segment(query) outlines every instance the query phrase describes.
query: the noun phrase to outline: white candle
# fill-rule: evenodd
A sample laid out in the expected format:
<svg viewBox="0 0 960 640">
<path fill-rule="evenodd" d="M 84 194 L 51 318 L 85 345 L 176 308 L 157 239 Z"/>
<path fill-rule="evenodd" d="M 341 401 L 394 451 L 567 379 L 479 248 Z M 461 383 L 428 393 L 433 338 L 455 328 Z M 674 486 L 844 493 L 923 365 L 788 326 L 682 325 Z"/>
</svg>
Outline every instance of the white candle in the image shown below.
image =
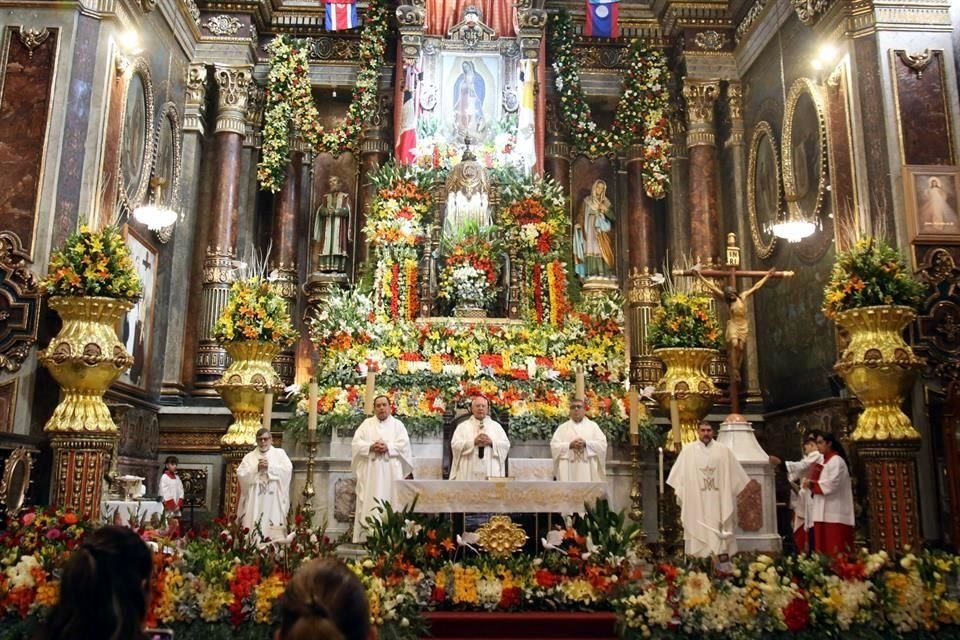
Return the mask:
<svg viewBox="0 0 960 640">
<path fill-rule="evenodd" d="M 664 494 L 664 452 L 663 447 L 658 447 L 659 459 L 659 488 L 660 494 Z"/>
<path fill-rule="evenodd" d="M 682 441 L 679 411 L 678 402 L 674 396 L 670 401 L 670 412 L 672 431 L 672 440 L 679 447 Z"/>
<path fill-rule="evenodd" d="M 639 396 L 636 387 L 632 386 L 629 392 L 630 408 L 629 406 L 630 434 L 633 435 L 639 435 L 639 419 L 640 415 L 639 404 Z"/>
<path fill-rule="evenodd" d="M 584 372 L 582 368 L 578 368 L 576 372 L 576 377 L 575 398 L 581 400 L 585 400 L 585 377 Z"/>
<path fill-rule="evenodd" d="M 272 418 L 273 396 L 272 392 L 269 391 L 264 394 L 264 400 L 262 420 L 262 426 L 269 431 L 270 429 Z"/>
<path fill-rule="evenodd" d="M 309 386 L 308 403 L 308 431 L 315 432 L 317 428 L 317 414 L 318 392 L 318 384 L 312 380 Z"/>
<path fill-rule="evenodd" d="M 366 387 L 364 407 L 366 415 L 373 415 L 375 387 L 375 372 L 368 370 L 366 378 Z"/>
</svg>

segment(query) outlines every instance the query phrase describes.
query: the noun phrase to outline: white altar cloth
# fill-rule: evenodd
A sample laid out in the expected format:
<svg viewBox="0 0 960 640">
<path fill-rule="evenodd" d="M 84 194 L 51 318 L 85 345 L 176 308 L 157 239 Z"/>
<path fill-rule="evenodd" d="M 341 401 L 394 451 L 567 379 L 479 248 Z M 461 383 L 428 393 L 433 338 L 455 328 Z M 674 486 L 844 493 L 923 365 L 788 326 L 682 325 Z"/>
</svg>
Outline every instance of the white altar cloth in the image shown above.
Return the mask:
<svg viewBox="0 0 960 640">
<path fill-rule="evenodd" d="M 604 482 L 523 481 L 504 479 L 493 479 L 486 481 L 414 480 L 402 480 L 397 483 L 398 500 L 401 506 L 411 505 L 416 498 L 415 513 L 566 513 L 583 512 L 584 503 L 594 504 L 598 499 L 607 497 L 608 485 Z"/>
</svg>

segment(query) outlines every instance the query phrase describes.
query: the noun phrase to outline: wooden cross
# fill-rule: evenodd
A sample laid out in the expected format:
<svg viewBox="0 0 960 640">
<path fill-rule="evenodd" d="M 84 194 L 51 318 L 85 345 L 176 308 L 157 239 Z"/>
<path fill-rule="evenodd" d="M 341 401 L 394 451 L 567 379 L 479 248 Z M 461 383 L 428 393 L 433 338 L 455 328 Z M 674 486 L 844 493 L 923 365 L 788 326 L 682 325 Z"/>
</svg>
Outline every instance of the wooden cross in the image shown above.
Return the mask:
<svg viewBox="0 0 960 640">
<path fill-rule="evenodd" d="M 794 271 L 778 271 L 774 268 L 767 271 L 740 270 L 740 249 L 736 245 L 736 237 L 734 233 L 729 233 L 727 239 L 726 260 L 722 268 L 697 268 L 690 270 L 673 270 L 672 275 L 698 278 L 708 290 L 721 302 L 727 305 L 730 312 L 726 328 L 728 371 L 730 377 L 729 394 L 732 415 L 740 413 L 739 393 L 740 389 L 742 357 L 746 346 L 749 334 L 749 324 L 746 312 L 746 302 L 749 297 L 763 286 L 769 278 L 785 278 L 794 276 Z M 761 278 L 742 294 L 738 291 L 738 278 Z M 726 279 L 726 286 L 722 289 L 714 282 L 707 278 Z"/>
</svg>

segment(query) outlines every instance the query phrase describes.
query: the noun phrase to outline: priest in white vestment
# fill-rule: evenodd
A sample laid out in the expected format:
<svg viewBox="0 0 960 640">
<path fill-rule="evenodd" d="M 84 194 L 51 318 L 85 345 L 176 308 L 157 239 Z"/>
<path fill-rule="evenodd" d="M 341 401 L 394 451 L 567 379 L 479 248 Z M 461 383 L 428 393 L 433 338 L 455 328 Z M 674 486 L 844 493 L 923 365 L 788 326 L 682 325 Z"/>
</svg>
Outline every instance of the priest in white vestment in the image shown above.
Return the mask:
<svg viewBox="0 0 960 640">
<path fill-rule="evenodd" d="M 413 455 L 407 431 L 403 423 L 392 416 L 391 406 L 388 396 L 381 395 L 374 399 L 374 416 L 364 419 L 353 436 L 351 469 L 356 481 L 356 503 L 353 536 L 353 543 L 363 543 L 366 539 L 366 521 L 369 516 L 379 519 L 378 500 L 390 503 L 399 510 L 395 483 L 410 474 L 413 468 Z"/>
<path fill-rule="evenodd" d="M 256 434 L 257 448 L 245 455 L 236 472 L 239 485 L 239 499 L 237 518 L 243 527 L 254 533 L 258 524 L 263 537 L 275 541 L 285 538 L 289 503 L 289 495 L 292 472 L 292 464 L 284 450 L 272 447 L 272 437 L 268 429 L 262 428 Z"/>
<path fill-rule="evenodd" d="M 569 403 L 570 419 L 558 427 L 551 440 L 551 451 L 554 463 L 555 478 L 560 481 L 593 482 L 606 480 L 605 472 L 607 445 L 606 437 L 595 422 L 585 417 L 586 408 L 584 399 L 572 398 Z"/>
<path fill-rule="evenodd" d="M 749 482 L 749 478 L 731 450 L 714 439 L 712 426 L 704 421 L 698 429 L 698 440 L 685 446 L 678 456 L 668 477 L 667 484 L 674 488 L 678 504 L 681 508 L 681 521 L 683 526 L 686 554 L 695 557 L 706 557 L 717 556 L 721 562 L 737 551 L 735 527 L 736 499 Z"/>
<path fill-rule="evenodd" d="M 487 415 L 489 409 L 488 400 L 480 395 L 471 399 L 471 417 L 458 425 L 451 439 L 452 460 L 449 480 L 483 480 L 505 476 L 505 464 L 510 447 L 510 443 L 502 426 Z"/>
</svg>

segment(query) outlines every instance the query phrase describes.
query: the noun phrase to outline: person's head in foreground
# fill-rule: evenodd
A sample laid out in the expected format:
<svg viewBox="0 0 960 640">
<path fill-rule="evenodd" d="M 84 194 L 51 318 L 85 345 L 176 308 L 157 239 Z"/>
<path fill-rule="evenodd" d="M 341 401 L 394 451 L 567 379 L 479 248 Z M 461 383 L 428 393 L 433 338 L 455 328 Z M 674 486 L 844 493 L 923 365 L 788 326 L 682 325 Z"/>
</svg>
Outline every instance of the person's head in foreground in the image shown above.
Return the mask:
<svg viewBox="0 0 960 640">
<path fill-rule="evenodd" d="M 51 640 L 131 640 L 144 638 L 143 627 L 147 614 L 153 558 L 150 549 L 133 530 L 124 527 L 104 526 L 86 535 L 63 566 L 60 597 L 39 637 Z"/>
<path fill-rule="evenodd" d="M 709 445 L 712 440 L 713 440 L 714 436 L 713 426 L 705 421 L 699 424 L 698 429 L 698 439 L 705 445 Z"/>
<path fill-rule="evenodd" d="M 364 587 L 357 576 L 342 562 L 335 558 L 324 558 L 310 561 L 299 568 L 290 581 L 280 602 L 280 624 L 275 640 L 376 640 L 375 629 L 371 626 L 368 602 Z"/>
</svg>

